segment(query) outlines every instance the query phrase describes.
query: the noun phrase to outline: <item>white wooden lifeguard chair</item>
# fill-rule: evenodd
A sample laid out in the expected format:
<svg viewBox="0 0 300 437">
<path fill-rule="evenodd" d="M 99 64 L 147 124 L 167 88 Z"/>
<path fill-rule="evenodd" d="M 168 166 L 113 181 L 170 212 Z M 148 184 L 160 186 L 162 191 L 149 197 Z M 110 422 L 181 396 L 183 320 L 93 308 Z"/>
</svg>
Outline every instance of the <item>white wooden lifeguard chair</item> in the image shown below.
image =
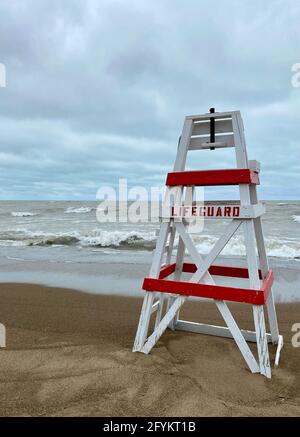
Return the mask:
<svg viewBox="0 0 300 437">
<path fill-rule="evenodd" d="M 166 197 L 170 199 L 170 190 L 172 190 L 174 203 L 168 218 L 162 218 L 149 276 L 144 279 L 143 288 L 146 292 L 143 303 L 133 351 L 148 354 L 167 328 L 230 338 L 234 339 L 252 373 L 259 373 L 271 379 L 271 369 L 268 342 L 277 345 L 275 365 L 279 363 L 280 352 L 283 345 L 283 338 L 279 333 L 272 289 L 273 274 L 269 267 L 264 242 L 261 219 L 266 207 L 258 201 L 256 186 L 259 182 L 260 166 L 258 162 L 248 160 L 242 119 L 239 111 L 216 113 L 212 107 L 209 114 L 186 116 L 179 144 L 173 172 L 168 174 L 166 182 L 167 190 Z M 225 231 L 205 258 L 199 254 L 188 231 L 188 221 L 183 217 L 175 217 L 173 209 L 189 206 L 194 212 L 193 199 L 195 186 L 223 186 L 226 185 L 239 185 L 240 201 L 233 206 L 219 203 L 207 214 L 205 203 L 200 213 L 209 219 L 226 218 L 230 221 Z M 221 170 L 197 171 L 185 171 L 187 152 L 192 150 L 217 149 L 224 147 L 234 147 L 237 168 Z M 213 299 L 227 326 L 216 326 L 182 320 L 178 316 L 180 309 L 189 296 Z M 243 227 L 246 252 L 247 267 L 220 266 L 212 264 L 230 239 L 241 226 Z M 251 304 L 253 309 L 255 331 L 244 330 L 239 328 L 225 301 L 239 302 Z M 234 277 L 248 279 L 248 288 L 216 285 L 212 276 Z M 176 260 L 172 262 L 175 233 L 179 235 Z M 257 342 L 258 361 L 248 346 L 247 342 Z M 154 331 L 148 336 L 151 315 L 156 313 Z M 271 333 L 266 333 L 264 307 L 266 307 Z M 188 282 L 180 280 L 183 272 L 193 274 Z M 195 263 L 184 262 L 184 256 L 186 249 Z M 171 275 L 173 279 L 165 279 Z"/>
</svg>

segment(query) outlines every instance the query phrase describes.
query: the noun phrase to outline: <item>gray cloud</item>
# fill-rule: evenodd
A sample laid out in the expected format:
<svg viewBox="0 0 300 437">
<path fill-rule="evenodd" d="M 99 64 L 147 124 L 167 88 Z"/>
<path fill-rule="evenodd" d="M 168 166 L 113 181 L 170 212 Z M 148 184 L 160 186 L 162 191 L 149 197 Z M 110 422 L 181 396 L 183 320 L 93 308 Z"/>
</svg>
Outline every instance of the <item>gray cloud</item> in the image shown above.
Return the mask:
<svg viewBox="0 0 300 437">
<path fill-rule="evenodd" d="M 219 110 L 242 109 L 250 156 L 262 161 L 263 170 L 261 195 L 265 198 L 300 198 L 299 136 L 300 90 L 291 87 L 291 65 L 300 61 L 299 44 L 300 5 L 292 0 L 245 1 L 221 0 L 217 2 L 166 0 L 160 2 L 131 0 L 126 2 L 119 0 L 75 0 L 71 2 L 30 0 L 24 1 L 2 0 L 0 6 L 0 61 L 7 67 L 7 87 L 0 90 L 0 198 L 86 198 L 93 199 L 97 188 L 102 184 L 116 185 L 119 177 L 127 176 L 131 185 L 148 185 L 162 183 L 174 160 L 178 138 L 185 114 L 206 112 L 211 105 Z M 194 152 L 189 161 L 194 167 L 213 168 L 218 158 L 218 166 L 230 166 L 232 161 L 229 152 Z"/>
</svg>

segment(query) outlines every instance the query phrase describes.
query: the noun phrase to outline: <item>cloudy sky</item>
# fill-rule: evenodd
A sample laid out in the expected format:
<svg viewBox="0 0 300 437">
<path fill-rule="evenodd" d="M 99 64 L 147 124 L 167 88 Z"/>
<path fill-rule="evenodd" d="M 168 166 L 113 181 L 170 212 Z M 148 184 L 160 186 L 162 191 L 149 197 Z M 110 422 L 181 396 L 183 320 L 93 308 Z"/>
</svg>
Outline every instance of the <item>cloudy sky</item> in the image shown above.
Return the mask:
<svg viewBox="0 0 300 437">
<path fill-rule="evenodd" d="M 0 89 L 0 199 L 95 199 L 96 190 L 103 185 L 116 186 L 120 177 L 127 177 L 129 185 L 158 185 L 163 183 L 175 157 L 177 142 L 185 115 L 206 112 L 213 105 L 220 111 L 241 109 L 243 115 L 250 158 L 262 161 L 262 178 L 261 196 L 265 199 L 300 199 L 300 89 L 291 86 L 292 65 L 300 62 L 300 2 L 293 0 L 218 0 L 212 1 L 192 0 L 0 0 L 0 62 L 6 65 L 8 86 Z M 225 151 L 191 152 L 193 164 L 200 168 L 229 167 L 233 165 L 232 156 Z"/>
</svg>

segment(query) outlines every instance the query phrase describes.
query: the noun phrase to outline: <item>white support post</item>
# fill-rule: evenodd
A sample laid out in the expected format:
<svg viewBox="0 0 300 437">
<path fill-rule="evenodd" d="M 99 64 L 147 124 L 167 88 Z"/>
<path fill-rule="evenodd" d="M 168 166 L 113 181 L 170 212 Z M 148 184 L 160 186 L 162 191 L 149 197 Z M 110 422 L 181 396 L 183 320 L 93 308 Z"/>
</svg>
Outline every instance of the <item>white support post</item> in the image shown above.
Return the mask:
<svg viewBox="0 0 300 437">
<path fill-rule="evenodd" d="M 154 294 L 150 292 L 147 292 L 144 298 L 143 304 L 140 316 L 140 318 L 133 349 L 134 352 L 141 350 L 147 337 L 149 325 L 150 320 L 152 312 L 152 307 L 154 298 Z M 157 278 L 159 275 L 162 259 L 164 253 L 164 249 L 170 228 L 170 223 L 162 223 L 161 226 L 160 231 L 157 242 L 156 248 L 154 252 L 150 273 L 150 277 Z"/>
<path fill-rule="evenodd" d="M 5 348 L 6 346 L 6 328 L 4 324 L 0 323 L 0 348 Z"/>
<path fill-rule="evenodd" d="M 261 305 L 253 305 L 253 313 L 256 333 L 258 354 L 260 369 L 261 373 L 271 379 L 271 370 L 269 358 L 268 346 L 265 325 L 263 306 Z M 258 273 L 258 266 L 255 247 L 255 233 L 253 220 L 245 220 L 244 224 L 244 231 L 246 251 L 247 261 L 248 266 L 250 287 L 254 289 L 260 289 L 260 283 Z M 235 134 L 236 154 L 237 166 L 241 168 L 248 168 L 248 162 L 244 132 L 242 121 L 240 115 L 236 115 L 233 119 L 233 126 Z M 248 184 L 242 184 L 239 186 L 240 192 L 241 205 L 251 205 L 250 189 Z"/>
<path fill-rule="evenodd" d="M 263 278 L 265 277 L 269 270 L 268 260 L 265 247 L 264 240 L 261 218 L 259 217 L 254 220 L 254 225 L 256 241 L 261 270 Z M 272 339 L 273 344 L 278 344 L 279 340 L 279 332 L 276 312 L 274 298 L 273 290 L 271 290 L 268 297 L 267 302 L 267 311 Z M 256 186 L 252 185 L 250 188 L 250 196 L 252 204 L 257 204 L 258 200 Z"/>
<path fill-rule="evenodd" d="M 257 341 L 257 345 L 260 368 L 261 373 L 271 379 L 271 371 L 268 348 L 263 307 L 262 305 L 253 305 L 253 312 Z M 258 275 L 258 266 L 256 257 L 254 241 L 255 241 L 254 226 L 252 221 L 245 221 L 244 225 L 245 231 L 245 241 L 248 265 L 249 273 L 250 287 L 256 289 L 260 289 L 260 283 Z"/>
<path fill-rule="evenodd" d="M 138 327 L 134 344 L 133 348 L 133 352 L 141 351 L 142 348 L 147 337 L 149 324 L 151 315 L 152 313 L 152 307 L 154 298 L 154 294 L 149 292 L 147 292 L 144 298 L 140 316 Z"/>
<path fill-rule="evenodd" d="M 178 320 L 176 324 L 176 330 L 180 330 L 190 332 L 202 334 L 214 336 L 229 338 L 233 339 L 233 335 L 228 327 L 218 326 L 200 323 L 182 320 Z M 251 331 L 242 329 L 240 331 L 244 338 L 248 342 L 252 342 L 256 343 L 256 335 L 255 331 Z M 267 334 L 267 338 L 268 344 L 272 342 L 271 334 Z"/>
</svg>

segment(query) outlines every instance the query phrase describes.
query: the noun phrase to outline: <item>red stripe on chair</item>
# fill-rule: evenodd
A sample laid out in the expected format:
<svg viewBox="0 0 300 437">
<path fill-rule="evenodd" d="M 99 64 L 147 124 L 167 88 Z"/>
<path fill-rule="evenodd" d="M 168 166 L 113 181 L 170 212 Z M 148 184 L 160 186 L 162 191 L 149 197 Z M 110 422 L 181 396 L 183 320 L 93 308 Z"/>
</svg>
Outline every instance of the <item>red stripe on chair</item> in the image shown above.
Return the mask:
<svg viewBox="0 0 300 437">
<path fill-rule="evenodd" d="M 209 267 L 209 274 L 217 276 L 233 277 L 240 278 L 249 278 L 249 274 L 248 269 L 244 267 L 228 266 L 223 266 L 213 265 Z M 163 267 L 160 271 L 159 279 L 163 279 L 171 274 L 175 271 L 176 263 L 173 263 Z M 197 266 L 193 263 L 183 263 L 183 269 L 182 267 L 183 272 L 190 273 L 195 273 L 197 270 Z M 262 279 L 261 270 L 258 270 L 259 278 Z"/>
<path fill-rule="evenodd" d="M 172 274 L 175 270 L 176 263 L 174 263 L 165 266 L 161 268 L 159 276 L 159 279 L 163 279 L 168 276 Z"/>
<path fill-rule="evenodd" d="M 179 185 L 188 186 L 204 186 L 227 185 L 252 184 L 259 184 L 259 174 L 249 169 L 226 169 L 224 170 L 194 171 L 176 172 L 168 173 L 166 181 L 166 186 L 181 186 Z"/>
<path fill-rule="evenodd" d="M 168 280 L 151 278 L 145 278 L 143 284 L 143 289 L 150 292 L 160 292 L 190 296 L 199 297 L 238 302 L 248 303 L 250 304 L 261 305 L 265 304 L 272 287 L 274 277 L 272 270 L 269 270 L 263 282 L 262 287 L 258 290 L 215 285 L 190 283 L 190 282 Z M 174 264 L 167 266 L 170 272 L 174 266 Z M 187 265 L 192 266 L 192 263 Z M 166 273 L 166 268 L 164 273 Z"/>
<path fill-rule="evenodd" d="M 249 278 L 249 274 L 248 269 L 244 267 L 228 266 L 223 266 L 213 265 L 209 267 L 209 272 L 211 275 L 220 276 L 232 277 L 243 278 Z M 196 265 L 191 263 L 184 263 L 183 266 L 183 271 L 186 272 L 194 273 L 198 270 L 197 269 Z M 262 279 L 262 277 L 261 270 L 258 270 L 259 278 Z"/>
</svg>

